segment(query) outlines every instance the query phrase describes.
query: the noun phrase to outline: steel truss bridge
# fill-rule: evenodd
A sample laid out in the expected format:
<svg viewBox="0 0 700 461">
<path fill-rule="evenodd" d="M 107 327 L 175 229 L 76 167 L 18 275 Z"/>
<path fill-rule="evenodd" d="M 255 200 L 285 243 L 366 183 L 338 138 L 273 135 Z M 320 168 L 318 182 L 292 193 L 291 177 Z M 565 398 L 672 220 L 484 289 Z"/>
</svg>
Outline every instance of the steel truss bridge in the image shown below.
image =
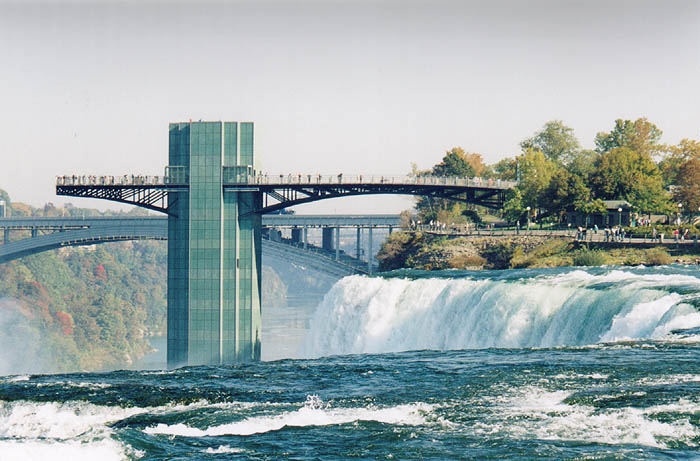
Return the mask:
<svg viewBox="0 0 700 461">
<path fill-rule="evenodd" d="M 264 214 L 296 205 L 331 198 L 361 195 L 389 194 L 410 195 L 446 199 L 497 209 L 503 207 L 507 190 L 515 186 L 515 182 L 488 179 L 426 176 L 375 176 L 313 175 L 307 174 L 271 176 L 252 172 L 241 173 L 241 167 L 223 167 L 223 191 L 260 192 L 264 195 L 262 207 L 254 212 Z M 166 176 L 61 176 L 57 178 L 56 195 L 104 199 L 138 206 L 168 214 L 168 192 L 187 191 L 189 176 L 185 167 L 171 167 Z"/>
<path fill-rule="evenodd" d="M 287 215 L 263 215 L 263 227 L 271 231 L 282 228 L 292 229 L 292 239 L 270 238 L 270 231 L 262 243 L 263 258 L 271 258 L 300 265 L 338 278 L 353 274 L 371 273 L 371 262 L 360 260 L 359 249 L 355 257 L 340 251 L 338 244 L 339 228 L 355 228 L 358 233 L 357 247 L 359 248 L 360 229 L 395 228 L 400 226 L 399 215 Z M 0 218 L 0 226 L 3 238 L 0 248 L 0 264 L 33 254 L 69 246 L 77 246 L 129 240 L 166 240 L 168 236 L 168 217 L 132 217 L 52 218 L 28 217 Z M 309 228 L 318 228 L 335 231 L 336 241 L 334 248 L 323 248 L 308 243 L 306 232 Z M 10 234 L 23 231 L 24 237 L 11 242 Z M 304 231 L 302 238 L 295 230 Z"/>
</svg>

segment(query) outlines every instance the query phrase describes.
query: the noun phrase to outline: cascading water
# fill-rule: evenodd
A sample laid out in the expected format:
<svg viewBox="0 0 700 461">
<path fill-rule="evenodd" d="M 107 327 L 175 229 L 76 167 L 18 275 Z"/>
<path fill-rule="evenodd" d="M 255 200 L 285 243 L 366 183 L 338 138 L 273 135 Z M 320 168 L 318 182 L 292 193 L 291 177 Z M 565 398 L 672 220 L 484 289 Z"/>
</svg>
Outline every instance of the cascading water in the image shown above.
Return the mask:
<svg viewBox="0 0 700 461">
<path fill-rule="evenodd" d="M 303 348 L 303 355 L 307 357 L 360 353 L 380 353 L 430 349 L 442 350 L 574 346 L 633 339 L 660 339 L 674 329 L 700 326 L 700 314 L 695 306 L 700 298 L 700 272 L 693 268 L 668 272 L 663 269 L 641 268 L 628 269 L 550 270 L 528 270 L 500 272 L 461 272 L 449 271 L 437 273 L 406 271 L 389 278 L 354 276 L 339 281 L 325 297 L 311 320 L 311 327 Z"/>
<path fill-rule="evenodd" d="M 408 270 L 377 277 L 349 277 L 338 282 L 317 307 L 306 338 L 305 354 L 313 360 L 277 360 L 216 367 L 186 367 L 175 370 L 0 376 L 0 459 L 138 460 L 143 459 L 447 459 L 697 459 L 700 444 L 700 272 L 696 267 L 673 266 L 656 268 L 571 268 L 485 272 L 421 272 Z M 280 344 L 298 344 L 310 311 L 289 306 L 265 314 L 279 323 L 265 331 Z"/>
</svg>

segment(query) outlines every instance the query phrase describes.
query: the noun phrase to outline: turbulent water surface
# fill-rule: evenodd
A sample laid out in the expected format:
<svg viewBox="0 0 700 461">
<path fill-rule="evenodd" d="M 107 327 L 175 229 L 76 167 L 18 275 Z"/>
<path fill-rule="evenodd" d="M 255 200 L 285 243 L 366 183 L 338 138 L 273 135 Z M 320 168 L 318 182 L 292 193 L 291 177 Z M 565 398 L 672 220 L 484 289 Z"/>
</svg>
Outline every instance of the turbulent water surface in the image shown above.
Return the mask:
<svg viewBox="0 0 700 461">
<path fill-rule="evenodd" d="M 0 459 L 284 459 L 489 459 L 515 458 L 586 459 L 687 459 L 700 457 L 700 273 L 693 267 L 427 273 L 408 271 L 375 278 L 349 277 L 338 282 L 306 320 L 292 314 L 291 339 L 297 358 L 230 367 L 196 367 L 167 371 L 125 371 L 97 374 L 9 376 L 0 379 Z M 274 347 L 282 345 L 285 329 L 277 323 L 272 330 L 276 335 Z M 305 338 L 298 332 L 308 324 Z"/>
</svg>

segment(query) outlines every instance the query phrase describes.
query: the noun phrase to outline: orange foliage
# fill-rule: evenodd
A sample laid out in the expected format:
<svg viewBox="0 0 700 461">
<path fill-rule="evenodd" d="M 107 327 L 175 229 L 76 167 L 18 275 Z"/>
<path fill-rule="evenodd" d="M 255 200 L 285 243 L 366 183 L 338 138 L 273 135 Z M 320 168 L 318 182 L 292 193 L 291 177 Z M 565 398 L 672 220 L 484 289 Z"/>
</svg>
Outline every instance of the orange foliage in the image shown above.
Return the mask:
<svg viewBox="0 0 700 461">
<path fill-rule="evenodd" d="M 59 323 L 62 331 L 66 336 L 73 334 L 73 328 L 74 326 L 72 317 L 70 314 L 60 311 L 56 312 L 55 316 Z"/>
<path fill-rule="evenodd" d="M 100 280 L 107 281 L 107 276 L 106 271 L 103 265 L 101 264 L 100 264 L 95 268 L 94 273 L 95 277 Z"/>
</svg>

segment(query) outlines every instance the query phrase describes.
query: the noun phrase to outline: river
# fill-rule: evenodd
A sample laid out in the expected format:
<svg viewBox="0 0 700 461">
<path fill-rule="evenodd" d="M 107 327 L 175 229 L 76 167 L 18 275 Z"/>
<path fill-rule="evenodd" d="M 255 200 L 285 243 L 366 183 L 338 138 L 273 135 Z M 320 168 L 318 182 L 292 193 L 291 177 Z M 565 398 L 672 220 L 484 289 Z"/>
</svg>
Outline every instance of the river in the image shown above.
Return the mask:
<svg viewBox="0 0 700 461">
<path fill-rule="evenodd" d="M 286 308 L 270 308 L 265 315 L 263 354 L 268 361 L 231 367 L 193 367 L 181 369 L 0 377 L 0 458 L 5 459 L 346 459 L 698 459 L 700 434 L 700 272 L 694 267 L 671 266 L 655 268 L 568 268 L 540 270 L 419 272 L 406 270 L 379 277 L 352 276 L 339 281 L 313 309 L 301 301 Z"/>
</svg>

